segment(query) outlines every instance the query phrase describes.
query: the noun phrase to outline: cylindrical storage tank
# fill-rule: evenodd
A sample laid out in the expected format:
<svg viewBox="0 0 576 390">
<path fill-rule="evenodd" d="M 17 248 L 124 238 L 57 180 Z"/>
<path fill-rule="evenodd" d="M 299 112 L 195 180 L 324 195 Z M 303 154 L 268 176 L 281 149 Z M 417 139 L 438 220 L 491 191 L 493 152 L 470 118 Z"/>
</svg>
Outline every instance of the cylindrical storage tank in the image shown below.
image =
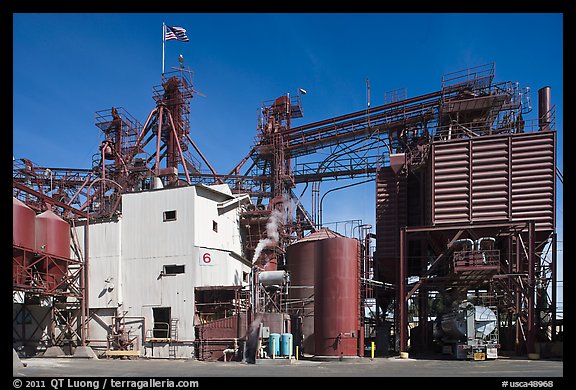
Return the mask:
<svg viewBox="0 0 576 390">
<path fill-rule="evenodd" d="M 271 333 L 269 337 L 269 356 L 280 356 L 280 345 L 281 335 L 277 333 Z"/>
<path fill-rule="evenodd" d="M 31 208 L 13 196 L 13 282 L 17 286 L 25 283 L 25 270 L 32 261 L 35 253 L 31 252 L 35 249 L 35 220 L 36 214 Z M 26 252 L 23 248 L 32 250 Z"/>
<path fill-rule="evenodd" d="M 40 253 L 45 253 L 51 257 L 55 256 L 67 259 L 70 257 L 70 225 L 52 211 L 48 210 L 36 216 L 35 226 L 36 240 L 36 251 Z M 50 258 L 45 261 L 41 271 L 49 288 L 54 288 L 59 284 L 66 274 L 68 262 L 64 260 L 55 258 Z"/>
<path fill-rule="evenodd" d="M 258 274 L 258 282 L 264 286 L 277 285 L 282 286 L 289 282 L 289 275 L 286 271 L 280 270 L 282 271 L 263 271 Z"/>
<path fill-rule="evenodd" d="M 319 256 L 320 240 L 344 236 L 325 228 L 316 231 L 299 240 L 286 248 L 286 260 L 287 268 L 290 273 L 290 279 L 291 287 L 289 290 L 289 297 L 290 301 L 295 303 L 291 305 L 292 314 L 301 317 L 302 323 L 301 329 L 302 337 L 298 338 L 297 331 L 295 334 L 294 344 L 299 346 L 299 351 L 305 354 L 315 355 L 314 318 L 314 270 L 316 258 Z"/>
<path fill-rule="evenodd" d="M 35 246 L 35 220 L 36 214 L 32 209 L 22 202 L 14 197 L 13 198 L 13 244 L 19 246 L 34 250 Z"/>
<path fill-rule="evenodd" d="M 292 334 L 290 333 L 283 333 L 282 335 L 281 333 L 280 346 L 280 355 L 283 356 L 291 356 L 293 355 L 292 350 L 293 349 Z"/>
<path fill-rule="evenodd" d="M 360 336 L 360 302 L 359 279 L 359 242 L 355 239 L 342 237 L 320 240 L 319 256 L 316 260 L 314 273 L 315 277 L 314 321 L 315 337 L 315 356 L 358 356 L 363 353 L 363 347 Z"/>
</svg>

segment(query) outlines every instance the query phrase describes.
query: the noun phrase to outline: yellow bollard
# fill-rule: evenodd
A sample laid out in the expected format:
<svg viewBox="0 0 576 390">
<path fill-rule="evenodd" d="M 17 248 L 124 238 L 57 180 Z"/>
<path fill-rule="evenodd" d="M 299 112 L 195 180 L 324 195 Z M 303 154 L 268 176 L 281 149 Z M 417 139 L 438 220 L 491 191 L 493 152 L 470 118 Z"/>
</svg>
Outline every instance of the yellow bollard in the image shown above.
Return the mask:
<svg viewBox="0 0 576 390">
<path fill-rule="evenodd" d="M 374 359 L 375 347 L 375 343 L 373 340 L 371 343 L 371 357 L 372 361 Z"/>
<path fill-rule="evenodd" d="M 298 360 L 299 354 L 299 346 L 296 346 L 295 356 L 296 360 Z"/>
</svg>

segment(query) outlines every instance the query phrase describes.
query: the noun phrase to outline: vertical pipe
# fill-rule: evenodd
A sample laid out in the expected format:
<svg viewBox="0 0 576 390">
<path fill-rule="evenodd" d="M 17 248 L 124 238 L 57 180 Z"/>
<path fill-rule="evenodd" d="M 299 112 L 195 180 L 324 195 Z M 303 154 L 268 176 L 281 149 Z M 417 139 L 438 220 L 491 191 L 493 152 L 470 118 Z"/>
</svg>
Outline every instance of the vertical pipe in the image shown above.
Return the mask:
<svg viewBox="0 0 576 390">
<path fill-rule="evenodd" d="M 473 176 L 473 154 L 472 149 L 473 145 L 472 143 L 472 139 L 469 139 L 468 144 L 468 160 L 469 158 L 468 165 L 469 165 L 468 178 L 469 191 L 468 194 L 468 219 L 470 223 L 472 223 L 473 213 L 473 182 L 472 184 Z"/>
<path fill-rule="evenodd" d="M 521 339 L 522 335 L 521 330 L 521 323 L 522 319 L 521 316 L 522 306 L 521 308 L 522 300 L 522 293 L 523 293 L 518 284 L 515 284 L 515 301 L 516 325 L 515 350 L 517 355 L 520 355 L 521 351 Z M 521 273 L 521 257 L 520 259 L 521 250 L 519 236 L 520 233 L 516 233 L 515 237 L 515 272 L 519 274 Z"/>
<path fill-rule="evenodd" d="M 551 89 L 548 85 L 538 90 L 538 117 L 539 131 L 545 131 L 550 130 L 551 118 Z"/>
<path fill-rule="evenodd" d="M 436 206 L 435 195 L 435 147 L 432 142 L 431 150 L 431 154 L 430 175 L 431 180 L 430 187 L 430 193 L 431 219 L 431 224 L 435 226 L 435 210 Z"/>
<path fill-rule="evenodd" d="M 162 77 L 164 76 L 164 72 L 165 66 L 164 68 L 165 58 L 165 39 L 166 33 L 165 28 L 165 24 L 163 21 L 162 28 Z"/>
<path fill-rule="evenodd" d="M 418 314 L 420 333 L 420 341 L 421 351 L 427 351 L 428 345 L 428 333 L 427 329 L 428 317 L 428 290 L 424 288 L 420 288 L 418 296 Z"/>
<path fill-rule="evenodd" d="M 507 194 L 508 203 L 507 214 L 507 218 L 510 222 L 512 219 L 512 137 L 507 137 L 508 155 L 507 167 L 508 171 Z"/>
<path fill-rule="evenodd" d="M 403 227 L 400 230 L 400 253 L 399 276 L 398 301 L 399 303 L 399 330 L 400 342 L 399 344 L 400 352 L 406 352 L 407 348 L 407 324 L 406 301 L 405 297 L 406 293 L 406 228 Z"/>
<path fill-rule="evenodd" d="M 551 331 L 551 340 L 556 342 L 556 317 L 557 311 L 556 307 L 557 303 L 557 244 L 557 235 L 554 231 L 552 234 L 552 260 L 551 265 L 552 291 L 551 302 L 551 316 L 552 314 L 551 323 L 552 328 Z"/>
<path fill-rule="evenodd" d="M 87 333 L 87 316 L 86 316 L 88 300 L 87 298 L 88 294 L 87 286 L 88 273 L 88 263 L 89 233 L 89 205 L 87 211 L 87 215 L 85 228 L 84 235 L 84 268 L 80 274 L 81 294 L 82 294 L 81 301 L 81 344 L 84 348 L 86 345 Z"/>
</svg>

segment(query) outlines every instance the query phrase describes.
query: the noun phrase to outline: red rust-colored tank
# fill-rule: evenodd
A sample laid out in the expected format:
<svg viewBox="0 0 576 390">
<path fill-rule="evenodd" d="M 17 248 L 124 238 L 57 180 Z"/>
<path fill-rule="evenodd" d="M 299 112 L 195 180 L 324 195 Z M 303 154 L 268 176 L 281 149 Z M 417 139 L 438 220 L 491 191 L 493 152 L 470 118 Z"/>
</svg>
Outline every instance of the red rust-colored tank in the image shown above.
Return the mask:
<svg viewBox="0 0 576 390">
<path fill-rule="evenodd" d="M 35 212 L 25 204 L 19 200 L 13 197 L 13 282 L 16 286 L 23 284 L 25 279 L 25 270 L 29 265 L 34 257 L 35 241 Z M 23 248 L 31 250 L 26 252 Z"/>
<path fill-rule="evenodd" d="M 36 216 L 36 251 L 40 253 L 44 253 L 52 257 L 58 257 L 68 259 L 70 258 L 70 225 L 52 211 L 48 210 Z M 57 287 L 58 285 L 66 275 L 68 262 L 62 259 L 54 258 L 45 261 L 41 271 L 44 275 L 46 283 L 49 289 Z"/>
<path fill-rule="evenodd" d="M 287 268 L 290 273 L 291 288 L 289 290 L 289 299 L 293 302 L 299 302 L 292 306 L 293 311 L 302 317 L 302 333 L 303 339 L 301 349 L 303 353 L 315 355 L 314 321 L 314 272 L 315 262 L 319 253 L 320 241 L 328 238 L 343 237 L 339 234 L 334 232 L 327 228 L 323 228 L 302 238 L 286 248 L 286 260 Z"/>
<path fill-rule="evenodd" d="M 35 220 L 36 214 L 32 209 L 22 202 L 14 197 L 13 198 L 13 244 L 19 246 L 20 246 L 34 250 L 35 246 Z"/>
<path fill-rule="evenodd" d="M 355 239 L 342 237 L 324 239 L 319 242 L 319 251 L 314 270 L 315 280 L 315 295 L 314 304 L 315 356 L 362 356 L 364 347 L 361 335 L 360 316 L 359 265 L 359 242 Z"/>
</svg>

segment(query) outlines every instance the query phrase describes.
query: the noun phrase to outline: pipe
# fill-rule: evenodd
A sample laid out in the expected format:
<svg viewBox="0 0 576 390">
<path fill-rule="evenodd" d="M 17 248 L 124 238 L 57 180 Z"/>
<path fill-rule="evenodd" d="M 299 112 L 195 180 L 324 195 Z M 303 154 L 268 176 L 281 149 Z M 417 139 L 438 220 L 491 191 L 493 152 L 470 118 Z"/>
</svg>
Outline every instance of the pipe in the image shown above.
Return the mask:
<svg viewBox="0 0 576 390">
<path fill-rule="evenodd" d="M 331 192 L 342 189 L 362 184 L 375 180 L 373 179 L 369 179 L 364 181 L 350 184 L 329 190 L 321 197 L 319 207 L 319 222 L 318 226 L 322 228 L 322 203 L 325 196 Z"/>
<path fill-rule="evenodd" d="M 463 245 L 461 250 L 465 250 L 466 244 L 468 244 L 469 248 L 466 250 L 471 251 L 474 249 L 474 241 L 468 238 L 464 239 L 459 239 L 454 242 L 454 245 L 459 244 Z"/>
<path fill-rule="evenodd" d="M 551 89 L 548 85 L 538 90 L 538 119 L 539 131 L 545 131 L 550 130 L 551 118 Z"/>
<path fill-rule="evenodd" d="M 486 250 L 492 250 L 496 247 L 495 246 L 496 239 L 492 237 L 482 237 L 475 241 L 475 249 L 478 250 L 484 250 L 482 247 L 482 243 L 487 241 L 492 243 L 491 247 Z"/>
</svg>

